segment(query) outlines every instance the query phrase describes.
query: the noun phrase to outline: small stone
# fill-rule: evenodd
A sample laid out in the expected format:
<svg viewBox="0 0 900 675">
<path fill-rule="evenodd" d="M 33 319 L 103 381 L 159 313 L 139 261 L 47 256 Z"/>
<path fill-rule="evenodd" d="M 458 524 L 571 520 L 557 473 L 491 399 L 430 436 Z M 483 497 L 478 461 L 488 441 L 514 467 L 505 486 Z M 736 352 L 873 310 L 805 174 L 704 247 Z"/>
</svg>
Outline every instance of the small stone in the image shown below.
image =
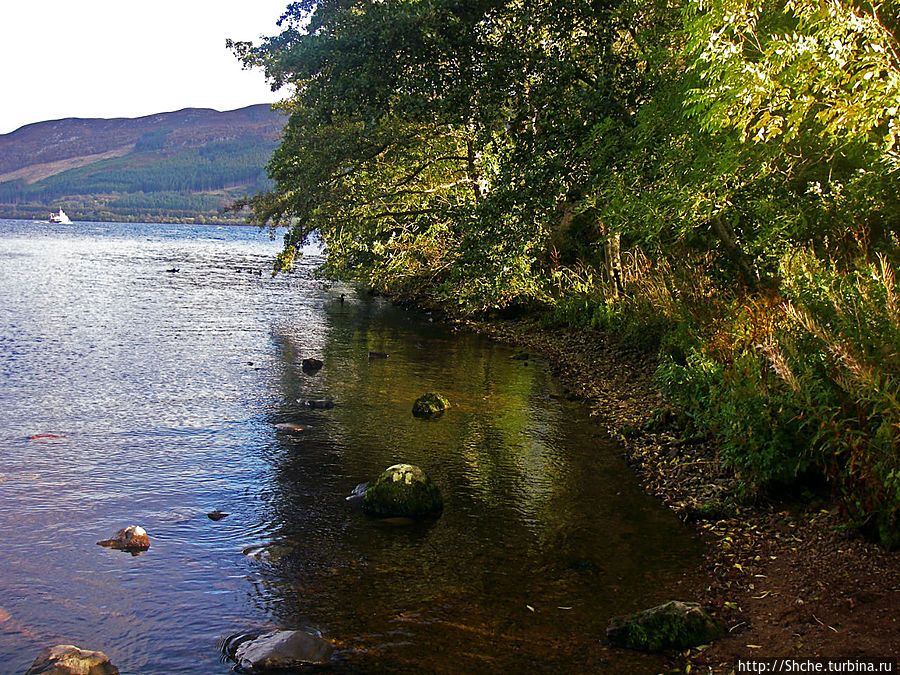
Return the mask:
<svg viewBox="0 0 900 675">
<path fill-rule="evenodd" d="M 149 537 L 143 527 L 131 525 L 118 531 L 112 538 L 98 542 L 96 543 L 99 545 L 132 552 L 144 551 L 150 548 Z"/>
<path fill-rule="evenodd" d="M 304 358 L 301 363 L 301 367 L 304 372 L 309 374 L 314 373 L 321 369 L 324 364 L 321 360 L 313 358 Z"/>
<path fill-rule="evenodd" d="M 429 417 L 441 413 L 451 406 L 448 399 L 439 393 L 433 392 L 429 392 L 418 398 L 413 404 L 412 414 L 417 417 Z"/>
<path fill-rule="evenodd" d="M 303 425 L 292 423 L 280 423 L 275 425 L 275 428 L 279 431 L 286 433 L 299 435 L 303 433 L 309 429 Z"/>
<path fill-rule="evenodd" d="M 29 668 L 24 675 L 118 675 L 119 671 L 102 652 L 82 650 L 72 645 L 56 645 L 42 650 Z"/>
<path fill-rule="evenodd" d="M 242 643 L 236 649 L 234 658 L 240 668 L 253 672 L 301 667 L 307 664 L 322 664 L 328 662 L 334 649 L 332 644 L 320 637 L 304 631 L 295 630 L 293 631 L 274 631 Z"/>
<path fill-rule="evenodd" d="M 315 409 L 330 409 L 334 407 L 334 401 L 330 399 L 312 399 L 304 401 L 304 405 L 308 407 Z"/>
<path fill-rule="evenodd" d="M 366 491 L 369 487 L 367 483 L 358 483 L 352 491 L 350 495 L 345 498 L 345 500 L 351 503 L 356 503 L 361 501 L 364 497 Z"/>
</svg>

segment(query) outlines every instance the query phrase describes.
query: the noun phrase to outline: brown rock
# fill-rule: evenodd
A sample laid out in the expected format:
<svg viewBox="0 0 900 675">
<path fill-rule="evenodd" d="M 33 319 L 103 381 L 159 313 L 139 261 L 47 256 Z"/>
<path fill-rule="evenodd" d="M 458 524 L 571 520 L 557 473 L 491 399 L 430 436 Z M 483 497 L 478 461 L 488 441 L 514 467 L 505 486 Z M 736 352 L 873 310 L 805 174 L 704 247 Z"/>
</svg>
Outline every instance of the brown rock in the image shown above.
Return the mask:
<svg viewBox="0 0 900 675">
<path fill-rule="evenodd" d="M 98 651 L 86 651 L 72 645 L 57 645 L 52 647 L 48 647 L 41 651 L 24 675 L 118 675 L 119 671 L 110 661 L 106 655 Z"/>
<path fill-rule="evenodd" d="M 149 538 L 146 532 L 142 527 L 133 525 L 118 531 L 115 536 L 109 539 L 97 542 L 98 545 L 134 552 L 147 550 L 150 547 Z"/>
</svg>

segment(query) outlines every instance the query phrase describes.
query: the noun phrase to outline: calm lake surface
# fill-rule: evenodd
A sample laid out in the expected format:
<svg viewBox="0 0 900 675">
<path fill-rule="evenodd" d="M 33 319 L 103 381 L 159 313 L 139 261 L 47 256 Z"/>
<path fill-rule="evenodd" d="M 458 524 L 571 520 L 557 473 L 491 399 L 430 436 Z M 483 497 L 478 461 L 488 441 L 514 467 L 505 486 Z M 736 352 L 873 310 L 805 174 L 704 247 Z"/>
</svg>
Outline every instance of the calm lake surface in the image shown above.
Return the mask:
<svg viewBox="0 0 900 675">
<path fill-rule="evenodd" d="M 543 362 L 512 360 L 513 350 L 475 335 L 459 333 L 359 292 L 315 278 L 315 254 L 294 274 L 271 278 L 267 271 L 280 244 L 255 228 L 81 223 L 66 227 L 21 221 L 0 222 L 0 672 L 23 673 L 43 646 L 66 643 L 104 651 L 124 673 L 229 673 L 220 646 L 229 635 L 267 628 L 312 628 L 337 644 L 332 664 L 316 672 L 489 673 L 658 672 L 664 661 L 600 646 L 608 618 L 680 596 L 678 582 L 699 563 L 699 544 L 672 514 L 641 492 L 615 444 L 600 436 L 579 405 L 565 401 Z M 435 523 L 398 527 L 369 518 L 344 502 L 353 487 L 399 461 L 421 465 L 445 493 L 445 512 Z M 136 556 L 95 545 L 131 523 L 142 525 L 152 538 L 150 551 Z M 420 421 L 410 414 L 413 399 L 430 390 L 442 391 L 455 406 L 436 420 Z M 302 438 L 283 434 L 274 426 L 287 421 L 311 427 Z M 308 356 L 325 361 L 317 375 L 304 374 L 299 363 Z M 332 410 L 309 409 L 303 400 L 333 397 Z M 215 523 L 205 515 L 216 508 L 231 515 Z M 390 359 L 369 361 L 368 350 L 390 353 Z"/>
</svg>

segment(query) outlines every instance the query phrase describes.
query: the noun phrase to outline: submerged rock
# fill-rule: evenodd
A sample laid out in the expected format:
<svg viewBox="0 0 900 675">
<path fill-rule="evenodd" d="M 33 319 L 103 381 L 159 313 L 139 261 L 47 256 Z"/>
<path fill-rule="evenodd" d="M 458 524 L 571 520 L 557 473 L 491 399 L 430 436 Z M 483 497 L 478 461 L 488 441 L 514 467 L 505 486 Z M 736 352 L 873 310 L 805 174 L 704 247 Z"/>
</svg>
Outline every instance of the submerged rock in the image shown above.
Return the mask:
<svg viewBox="0 0 900 675">
<path fill-rule="evenodd" d="M 329 660 L 334 649 L 333 645 L 319 636 L 300 630 L 291 631 L 274 631 L 241 643 L 234 652 L 234 659 L 240 668 L 253 673 L 301 667 L 308 664 L 322 664 Z"/>
<path fill-rule="evenodd" d="M 150 546 L 148 534 L 142 527 L 133 525 L 118 531 L 112 538 L 97 542 L 98 545 L 133 552 L 138 552 L 147 550 Z"/>
<path fill-rule="evenodd" d="M 280 423 L 275 425 L 276 430 L 286 433 L 292 434 L 299 435 L 303 433 L 309 429 L 302 425 L 294 423 Z"/>
<path fill-rule="evenodd" d="M 301 367 L 304 373 L 314 373 L 318 371 L 322 368 L 324 364 L 321 360 L 313 358 L 304 358 L 301 363 Z"/>
<path fill-rule="evenodd" d="M 386 469 L 377 479 L 374 484 L 365 491 L 362 501 L 363 508 L 366 512 L 383 517 L 421 517 L 435 515 L 443 510 L 443 500 L 440 491 L 420 467 L 407 464 L 397 464 Z"/>
<path fill-rule="evenodd" d="M 442 412 L 450 406 L 449 400 L 441 394 L 434 392 L 429 392 L 418 398 L 413 404 L 412 414 L 417 417 L 425 417 L 434 415 Z"/>
<path fill-rule="evenodd" d="M 119 671 L 102 652 L 83 650 L 73 645 L 56 645 L 42 650 L 29 668 L 24 675 L 118 675 Z"/>
<path fill-rule="evenodd" d="M 614 645 L 642 651 L 653 652 L 685 649 L 709 643 L 722 635 L 723 629 L 720 623 L 697 604 L 677 601 L 673 601 L 628 616 L 611 619 L 606 631 L 607 641 Z"/>
<path fill-rule="evenodd" d="M 242 554 L 258 562 L 268 564 L 275 564 L 294 551 L 293 547 L 287 544 L 276 542 L 260 545 L 254 545 L 246 547 L 242 550 Z"/>
</svg>

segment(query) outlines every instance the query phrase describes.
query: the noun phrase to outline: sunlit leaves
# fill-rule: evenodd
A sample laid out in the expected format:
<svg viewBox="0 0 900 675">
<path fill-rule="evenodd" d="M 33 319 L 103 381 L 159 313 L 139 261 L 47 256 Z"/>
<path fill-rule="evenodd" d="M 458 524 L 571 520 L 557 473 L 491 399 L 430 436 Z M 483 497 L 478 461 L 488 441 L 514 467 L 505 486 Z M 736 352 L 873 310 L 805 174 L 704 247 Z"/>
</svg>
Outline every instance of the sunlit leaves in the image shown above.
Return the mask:
<svg viewBox="0 0 900 675">
<path fill-rule="evenodd" d="M 882 23 L 882 13 L 891 18 L 894 2 L 881 6 L 837 0 L 791 0 L 785 3 L 760 0 L 690 1 L 685 12 L 691 68 L 700 81 L 687 95 L 688 109 L 706 130 L 729 128 L 738 130 L 745 142 L 792 142 L 806 134 L 816 134 L 841 147 L 853 141 L 872 144 L 889 163 L 900 166 L 900 115 L 900 61 L 896 36 Z"/>
</svg>

